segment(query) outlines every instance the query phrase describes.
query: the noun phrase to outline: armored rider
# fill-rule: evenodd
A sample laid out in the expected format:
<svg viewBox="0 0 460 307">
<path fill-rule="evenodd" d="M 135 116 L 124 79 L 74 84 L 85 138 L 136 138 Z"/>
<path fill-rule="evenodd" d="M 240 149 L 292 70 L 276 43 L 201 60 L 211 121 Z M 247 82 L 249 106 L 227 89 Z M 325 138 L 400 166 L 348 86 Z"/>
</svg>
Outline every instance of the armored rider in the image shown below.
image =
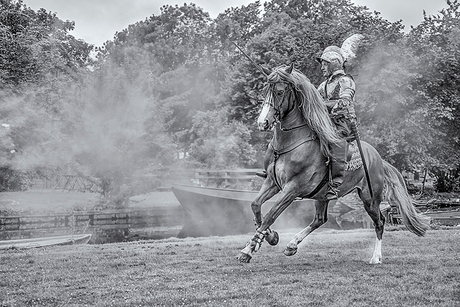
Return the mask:
<svg viewBox="0 0 460 307">
<path fill-rule="evenodd" d="M 332 121 L 336 126 L 338 133 L 342 138 L 338 143 L 330 144 L 331 156 L 329 164 L 331 172 L 331 178 L 326 195 L 326 200 L 334 200 L 338 198 L 338 187 L 342 184 L 347 162 L 346 163 L 348 142 L 353 141 L 352 124 L 356 121 L 356 117 L 354 107 L 355 83 L 352 77 L 346 74 L 344 70 L 344 64 L 346 57 L 341 47 L 334 46 L 328 46 L 317 59 L 321 65 L 321 70 L 326 80 L 319 85 L 318 89 L 325 101 Z"/>
</svg>

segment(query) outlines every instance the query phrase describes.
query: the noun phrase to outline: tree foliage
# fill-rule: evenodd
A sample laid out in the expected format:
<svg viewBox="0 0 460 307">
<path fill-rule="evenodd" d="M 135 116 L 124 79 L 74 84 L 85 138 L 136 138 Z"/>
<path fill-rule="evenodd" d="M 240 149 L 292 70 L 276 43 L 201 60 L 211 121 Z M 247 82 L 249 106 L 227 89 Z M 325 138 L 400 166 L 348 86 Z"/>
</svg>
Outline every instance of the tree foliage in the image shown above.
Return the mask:
<svg viewBox="0 0 460 307">
<path fill-rule="evenodd" d="M 219 110 L 204 112 L 199 112 L 194 116 L 193 125 L 191 131 L 194 136 L 194 140 L 191 145 L 190 154 L 192 158 L 207 168 L 211 168 L 224 169 L 251 166 L 255 161 L 255 151 L 252 146 L 246 141 L 250 136 L 250 131 L 247 126 L 235 121 L 228 119 L 228 108 L 223 108 Z"/>
<path fill-rule="evenodd" d="M 355 5 L 349 0 L 287 0 L 255 1 L 249 5 L 225 10 L 214 19 L 194 4 L 163 6 L 159 15 L 152 15 L 118 32 L 100 48 L 95 61 L 90 58 L 92 46 L 68 34 L 75 26 L 74 22 L 60 20 L 57 15 L 42 9 L 34 12 L 21 1 L 0 0 L 0 78 L 1 94 L 0 161 L 2 167 L 24 171 L 41 168 L 55 168 L 65 165 L 121 185 L 124 177 L 142 170 L 147 171 L 177 162 L 178 152 L 203 166 L 216 168 L 261 166 L 260 157 L 271 135 L 257 132 L 255 121 L 259 113 L 264 76 L 233 44 L 241 46 L 252 60 L 269 68 L 292 62 L 307 75 L 312 83 L 317 85 L 323 80 L 315 57 L 327 46 L 340 45 L 350 34 L 359 33 L 365 35 L 356 58 L 347 64 L 347 72 L 353 76 L 357 84 L 356 105 L 362 138 L 374 145 L 383 157 L 401 170 L 429 169 L 443 184 L 445 190 L 454 189 L 460 172 L 459 138 L 460 40 L 460 3 L 448 0 L 447 7 L 435 16 L 425 16 L 423 22 L 405 33 L 401 22 L 390 22 L 366 7 Z"/>
<path fill-rule="evenodd" d="M 44 80 L 51 74 L 57 75 L 61 73 L 74 75 L 76 69 L 87 64 L 92 46 L 83 41 L 76 39 L 67 33 L 74 28 L 74 22 L 60 20 L 56 15 L 41 9 L 36 12 L 26 6 L 22 1 L 2 0 L 0 4 L 0 77 L 2 82 L 0 86 L 16 86 L 25 82 L 36 83 Z"/>
<path fill-rule="evenodd" d="M 72 102 L 76 87 L 75 79 L 90 61 L 89 56 L 92 47 L 84 41 L 77 40 L 67 32 L 74 28 L 74 22 L 62 22 L 57 16 L 42 9 L 36 12 L 26 6 L 22 1 L 2 0 L 0 4 L 0 119 L 3 128 L 1 132 L 3 141 L 0 146 L 0 157 L 4 175 L 13 172 L 33 174 L 47 168 L 56 168 L 66 164 L 65 154 L 60 154 L 60 149 L 64 147 L 65 141 L 62 132 L 68 124 L 65 114 L 65 102 L 68 98 Z M 3 180 L 5 189 L 13 187 L 7 181 Z M 25 176 L 9 176 L 9 178 L 25 178 Z M 13 186 L 22 186 L 19 182 Z"/>
<path fill-rule="evenodd" d="M 438 178 L 438 184 L 445 178 L 450 178 L 445 187 L 438 185 L 439 190 L 451 190 L 448 186 L 454 186 L 452 182 L 456 181 L 458 190 L 458 176 L 460 169 L 460 138 L 459 134 L 460 128 L 459 120 L 460 108 L 460 2 L 456 1 L 447 1 L 448 7 L 442 10 L 435 16 L 424 16 L 424 21 L 409 33 L 407 45 L 420 61 L 419 69 L 420 73 L 412 82 L 413 86 L 424 98 L 417 108 L 425 111 L 425 116 L 430 119 L 429 128 L 435 131 L 435 135 L 428 135 L 426 151 L 428 158 L 420 162 Z"/>
<path fill-rule="evenodd" d="M 153 80 L 149 76 L 149 70 L 144 67 L 144 62 L 138 54 L 136 66 L 133 62 L 130 66 L 123 67 L 111 61 L 107 61 L 93 73 L 85 83 L 81 94 L 78 123 L 68 137 L 72 139 L 71 154 L 75 158 L 79 165 L 84 166 L 87 174 L 102 180 L 104 189 L 103 193 L 107 196 L 117 194 L 128 178 L 141 169 L 147 170 L 162 163 L 168 164 L 168 159 L 172 155 L 167 152 L 172 150 L 171 142 L 163 133 L 165 115 L 161 112 L 161 107 L 150 95 Z"/>
</svg>

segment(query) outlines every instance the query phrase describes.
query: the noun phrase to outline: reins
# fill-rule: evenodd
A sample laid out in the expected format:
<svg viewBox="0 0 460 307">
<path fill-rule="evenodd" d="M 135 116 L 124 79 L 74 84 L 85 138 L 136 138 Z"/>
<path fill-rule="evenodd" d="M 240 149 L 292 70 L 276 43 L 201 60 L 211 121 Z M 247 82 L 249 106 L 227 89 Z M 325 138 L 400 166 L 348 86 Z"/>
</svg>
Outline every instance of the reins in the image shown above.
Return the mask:
<svg viewBox="0 0 460 307">
<path fill-rule="evenodd" d="M 290 131 L 296 129 L 307 126 L 308 124 L 306 123 L 299 126 L 297 126 L 290 128 L 285 128 L 281 127 L 281 123 L 280 126 L 280 130 L 284 132 Z"/>
<path fill-rule="evenodd" d="M 303 144 L 317 139 L 316 135 L 313 135 L 309 137 L 310 138 L 300 140 L 290 145 L 285 147 L 280 150 L 276 149 L 273 145 L 273 142 L 270 142 L 270 145 L 274 152 L 274 156 L 275 162 L 279 157 L 280 155 L 285 154 L 295 149 Z"/>
</svg>

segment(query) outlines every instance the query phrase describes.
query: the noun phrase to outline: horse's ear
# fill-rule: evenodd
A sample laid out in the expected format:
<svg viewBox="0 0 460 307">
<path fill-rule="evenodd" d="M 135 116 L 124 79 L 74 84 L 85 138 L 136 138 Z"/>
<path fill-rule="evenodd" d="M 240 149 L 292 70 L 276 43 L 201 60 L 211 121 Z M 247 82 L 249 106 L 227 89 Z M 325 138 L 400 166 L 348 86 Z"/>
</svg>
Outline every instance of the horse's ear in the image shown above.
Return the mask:
<svg viewBox="0 0 460 307">
<path fill-rule="evenodd" d="M 285 73 L 291 74 L 293 70 L 294 66 L 294 62 L 292 62 L 290 66 L 285 70 L 287 72 Z"/>
<path fill-rule="evenodd" d="M 262 65 L 260 65 L 260 66 L 265 74 L 267 75 L 265 76 L 269 76 L 270 75 L 272 71 L 264 66 Z"/>
</svg>

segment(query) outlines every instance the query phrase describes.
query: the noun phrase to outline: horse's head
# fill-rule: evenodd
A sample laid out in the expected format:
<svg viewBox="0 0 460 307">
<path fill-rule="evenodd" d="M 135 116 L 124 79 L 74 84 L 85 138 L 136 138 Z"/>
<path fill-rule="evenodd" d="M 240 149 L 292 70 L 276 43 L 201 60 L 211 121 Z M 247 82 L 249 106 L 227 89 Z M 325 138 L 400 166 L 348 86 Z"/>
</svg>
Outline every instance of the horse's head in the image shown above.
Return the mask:
<svg viewBox="0 0 460 307">
<path fill-rule="evenodd" d="M 294 68 L 292 64 L 288 67 L 284 66 L 275 68 L 272 72 L 264 70 L 268 80 L 264 93 L 265 97 L 262 109 L 257 122 L 260 131 L 266 131 L 272 129 L 277 122 L 281 131 L 300 131 L 306 134 L 305 130 L 309 129 L 311 133 L 316 134 L 320 141 L 321 150 L 326 157 L 330 155 L 329 148 L 329 144 L 338 142 L 340 138 L 337 134 L 334 124 L 331 122 L 325 102 L 319 92 L 304 74 Z"/>
<path fill-rule="evenodd" d="M 260 131 L 265 131 L 269 130 L 277 123 L 281 122 L 284 117 L 293 108 L 294 98 L 294 89 L 292 85 L 284 76 L 291 74 L 293 70 L 293 65 L 286 67 L 278 67 L 272 72 L 268 72 L 268 81 L 264 91 L 264 102 L 257 123 Z"/>
</svg>

